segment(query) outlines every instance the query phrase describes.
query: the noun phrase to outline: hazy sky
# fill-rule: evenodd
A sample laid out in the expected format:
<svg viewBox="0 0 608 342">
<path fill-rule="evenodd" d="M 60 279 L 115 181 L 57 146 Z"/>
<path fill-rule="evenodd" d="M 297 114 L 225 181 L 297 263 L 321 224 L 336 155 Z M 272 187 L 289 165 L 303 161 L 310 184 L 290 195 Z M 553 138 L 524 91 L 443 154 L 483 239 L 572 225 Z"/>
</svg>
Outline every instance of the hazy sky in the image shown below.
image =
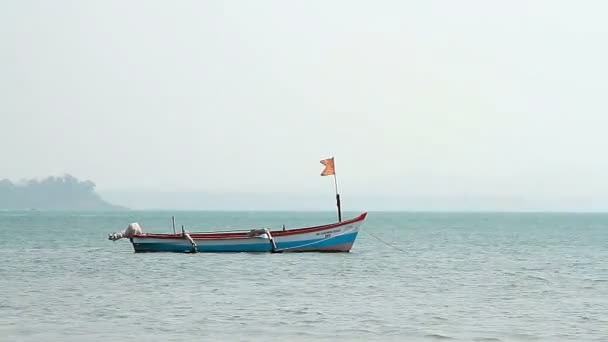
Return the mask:
<svg viewBox="0 0 608 342">
<path fill-rule="evenodd" d="M 140 189 L 176 191 L 189 190 L 311 193 L 332 193 L 331 178 L 319 176 L 322 158 L 334 155 L 342 193 L 455 197 L 468 196 L 519 197 L 550 201 L 580 199 L 608 208 L 608 96 L 608 3 L 601 1 L 148 1 L 4 1 L 0 2 L 0 178 L 17 179 L 67 173 L 95 181 L 100 190 Z"/>
</svg>

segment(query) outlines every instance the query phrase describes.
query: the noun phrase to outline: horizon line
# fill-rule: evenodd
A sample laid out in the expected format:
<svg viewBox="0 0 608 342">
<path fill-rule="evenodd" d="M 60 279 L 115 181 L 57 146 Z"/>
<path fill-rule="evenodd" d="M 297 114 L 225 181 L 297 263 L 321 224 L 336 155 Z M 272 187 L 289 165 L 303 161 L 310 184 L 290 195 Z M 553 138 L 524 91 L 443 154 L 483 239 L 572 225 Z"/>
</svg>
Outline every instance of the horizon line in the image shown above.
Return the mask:
<svg viewBox="0 0 608 342">
<path fill-rule="evenodd" d="M 336 211 L 329 210 L 291 209 L 185 209 L 155 208 L 135 209 L 131 208 L 111 209 L 40 209 L 33 208 L 29 209 L 0 209 L 0 212 L 91 212 L 106 213 L 129 212 L 230 212 L 292 213 L 296 212 L 301 213 L 336 213 Z M 429 213 L 433 214 L 452 213 L 458 214 L 459 213 L 484 214 L 488 213 L 525 214 L 608 214 L 608 210 L 485 210 L 481 209 L 477 210 L 419 210 L 397 209 L 384 209 L 382 210 L 343 210 L 342 213 L 349 213 L 353 214 L 366 213 Z"/>
</svg>

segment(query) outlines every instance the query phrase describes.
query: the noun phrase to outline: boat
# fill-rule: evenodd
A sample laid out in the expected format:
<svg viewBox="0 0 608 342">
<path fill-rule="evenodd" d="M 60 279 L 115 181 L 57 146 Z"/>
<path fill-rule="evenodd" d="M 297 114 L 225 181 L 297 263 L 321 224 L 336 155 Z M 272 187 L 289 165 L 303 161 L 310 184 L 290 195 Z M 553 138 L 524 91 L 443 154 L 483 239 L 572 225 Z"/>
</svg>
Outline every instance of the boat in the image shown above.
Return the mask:
<svg viewBox="0 0 608 342">
<path fill-rule="evenodd" d="M 127 237 L 131 241 L 135 252 L 184 252 L 188 253 L 207 252 L 269 252 L 273 253 L 290 252 L 348 252 L 352 249 L 362 224 L 367 216 L 367 212 L 363 212 L 359 216 L 343 221 L 336 177 L 334 156 L 320 161 L 325 167 L 320 176 L 333 176 L 338 214 L 338 222 L 323 225 L 292 229 L 270 230 L 266 228 L 259 228 L 243 230 L 197 232 L 187 232 L 182 225 L 181 233 L 175 233 L 175 223 L 173 217 L 173 233 L 144 233 L 139 223 L 135 222 L 128 225 L 126 229 L 120 232 L 109 234 L 108 239 L 114 241 Z"/>
<path fill-rule="evenodd" d="M 182 227 L 182 233 L 144 233 L 139 223 L 131 223 L 124 231 L 108 235 L 109 240 L 115 241 L 124 238 L 128 238 L 132 244 L 135 252 L 169 252 L 192 253 L 217 252 L 265 252 L 270 253 L 293 252 L 348 252 L 352 249 L 360 229 L 367 216 L 367 211 L 350 219 L 339 222 L 324 225 L 290 229 L 270 230 L 266 228 L 259 228 L 244 230 L 197 232 L 188 232 Z"/>
</svg>

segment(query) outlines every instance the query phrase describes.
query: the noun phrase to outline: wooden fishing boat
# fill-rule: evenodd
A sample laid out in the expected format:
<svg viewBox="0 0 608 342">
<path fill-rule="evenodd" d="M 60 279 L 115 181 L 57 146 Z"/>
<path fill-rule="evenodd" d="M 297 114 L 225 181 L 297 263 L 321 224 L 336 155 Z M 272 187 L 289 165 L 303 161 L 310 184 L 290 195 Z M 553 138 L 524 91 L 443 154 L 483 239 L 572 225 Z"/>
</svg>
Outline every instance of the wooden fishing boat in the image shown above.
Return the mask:
<svg viewBox="0 0 608 342">
<path fill-rule="evenodd" d="M 272 231 L 266 228 L 235 231 L 196 232 L 186 232 L 182 225 L 182 233 L 175 233 L 175 225 L 173 222 L 173 233 L 144 233 L 138 223 L 132 223 L 125 230 L 109 235 L 108 239 L 114 241 L 124 238 L 129 238 L 136 252 L 275 252 L 349 252 L 352 248 L 362 224 L 368 214 L 365 212 L 356 217 L 343 221 L 336 177 L 334 157 L 319 161 L 325 166 L 321 176 L 333 176 L 336 195 L 336 203 L 338 211 L 338 222 L 319 226 L 291 229 L 276 230 Z"/>
<path fill-rule="evenodd" d="M 187 232 L 183 229 L 181 233 L 144 233 L 138 223 L 132 223 L 123 232 L 110 234 L 109 239 L 115 241 L 121 238 L 129 238 L 136 252 L 184 252 L 188 253 L 205 252 L 271 252 L 275 253 L 284 252 L 349 252 L 368 213 L 363 213 L 358 216 L 344 221 L 325 225 L 284 230 L 254 229 L 239 231 Z"/>
</svg>

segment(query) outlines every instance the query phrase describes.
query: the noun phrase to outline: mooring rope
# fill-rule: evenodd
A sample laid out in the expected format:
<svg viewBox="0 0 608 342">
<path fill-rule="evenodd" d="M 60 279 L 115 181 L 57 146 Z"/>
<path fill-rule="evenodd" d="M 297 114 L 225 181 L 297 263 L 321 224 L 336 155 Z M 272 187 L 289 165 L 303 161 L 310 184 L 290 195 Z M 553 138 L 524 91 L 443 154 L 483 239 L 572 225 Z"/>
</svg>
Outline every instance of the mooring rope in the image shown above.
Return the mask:
<svg viewBox="0 0 608 342">
<path fill-rule="evenodd" d="M 365 231 L 365 232 L 373 237 L 378 240 L 389 246 L 402 252 L 406 252 L 406 251 L 387 242 L 373 234 L 371 232 Z"/>
</svg>

